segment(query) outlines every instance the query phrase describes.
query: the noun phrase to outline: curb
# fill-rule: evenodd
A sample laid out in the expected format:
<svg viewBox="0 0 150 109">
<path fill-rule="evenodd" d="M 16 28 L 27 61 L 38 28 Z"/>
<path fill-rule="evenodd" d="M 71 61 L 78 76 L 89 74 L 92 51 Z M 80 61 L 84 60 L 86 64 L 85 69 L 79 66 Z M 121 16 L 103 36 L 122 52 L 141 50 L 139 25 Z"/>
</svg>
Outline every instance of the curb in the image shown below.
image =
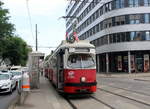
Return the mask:
<svg viewBox="0 0 150 109">
<path fill-rule="evenodd" d="M 133 80 L 140 81 L 145 81 L 150 82 L 150 80 L 144 79 L 135 79 Z"/>
<path fill-rule="evenodd" d="M 144 74 L 140 73 L 136 74 L 138 73 L 132 73 L 130 74 L 97 74 L 98 77 L 110 78 L 114 78 L 125 77 L 130 77 L 128 78 L 132 77 L 130 78 L 135 77 L 150 77 L 150 73 L 142 73 Z"/>
<path fill-rule="evenodd" d="M 17 96 L 15 100 L 8 106 L 8 109 L 15 109 L 17 105 L 23 105 L 25 101 L 29 94 L 29 92 L 22 92 L 21 94 Z"/>
<path fill-rule="evenodd" d="M 19 94 L 14 101 L 13 99 L 13 103 L 12 101 L 8 107 L 8 109 L 15 109 L 16 106 L 19 100 Z"/>
</svg>

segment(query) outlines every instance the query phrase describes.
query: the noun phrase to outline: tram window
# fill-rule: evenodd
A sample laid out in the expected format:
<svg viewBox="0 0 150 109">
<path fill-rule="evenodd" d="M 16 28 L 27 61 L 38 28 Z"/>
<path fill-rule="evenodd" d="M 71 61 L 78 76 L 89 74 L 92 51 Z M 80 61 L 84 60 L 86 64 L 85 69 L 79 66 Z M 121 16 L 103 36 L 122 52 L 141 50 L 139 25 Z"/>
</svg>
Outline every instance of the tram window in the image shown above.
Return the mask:
<svg viewBox="0 0 150 109">
<path fill-rule="evenodd" d="M 86 68 L 93 67 L 95 65 L 93 57 L 88 54 L 73 54 L 69 56 L 68 61 L 68 66 L 72 68 Z"/>
</svg>

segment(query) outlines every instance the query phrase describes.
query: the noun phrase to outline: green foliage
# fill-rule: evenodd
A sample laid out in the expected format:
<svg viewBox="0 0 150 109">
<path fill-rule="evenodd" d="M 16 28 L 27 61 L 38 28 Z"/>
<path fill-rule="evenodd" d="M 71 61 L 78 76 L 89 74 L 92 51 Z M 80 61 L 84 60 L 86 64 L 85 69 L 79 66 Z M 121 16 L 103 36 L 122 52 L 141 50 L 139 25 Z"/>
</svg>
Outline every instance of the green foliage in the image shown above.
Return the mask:
<svg viewBox="0 0 150 109">
<path fill-rule="evenodd" d="M 27 42 L 24 42 L 21 38 L 17 37 L 7 37 L 3 42 L 4 47 L 3 50 L 2 58 L 5 59 L 6 59 L 6 58 L 10 60 L 12 65 L 26 65 L 26 62 L 28 58 L 28 54 L 30 50 L 31 51 L 28 47 L 26 43 Z"/>
<path fill-rule="evenodd" d="M 28 57 L 28 54 L 31 50 L 32 52 L 31 48 L 28 47 L 25 41 L 24 41 L 20 38 L 15 36 L 14 34 L 15 28 L 14 30 L 14 25 L 9 22 L 9 19 L 10 17 L 6 15 L 10 13 L 8 11 L 7 9 L 3 9 L 3 4 L 0 0 L 0 58 L 3 60 L 7 59 L 7 60 L 9 59 L 10 60 L 12 65 L 25 65 Z"/>
<path fill-rule="evenodd" d="M 6 15 L 10 13 L 7 11 L 9 10 L 5 9 L 2 8 L 3 4 L 0 0 L 0 39 L 1 39 L 7 36 L 12 36 L 14 31 L 15 31 L 14 26 L 14 25 L 9 22 L 9 19 L 10 17 Z"/>
</svg>

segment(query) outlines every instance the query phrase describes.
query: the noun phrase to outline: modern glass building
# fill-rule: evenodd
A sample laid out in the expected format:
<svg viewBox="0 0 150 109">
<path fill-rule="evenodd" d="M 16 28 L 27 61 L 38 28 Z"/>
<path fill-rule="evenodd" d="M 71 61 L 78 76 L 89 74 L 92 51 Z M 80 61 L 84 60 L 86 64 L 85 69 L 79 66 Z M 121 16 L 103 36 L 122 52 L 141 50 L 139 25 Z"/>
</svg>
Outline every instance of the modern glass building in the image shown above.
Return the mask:
<svg viewBox="0 0 150 109">
<path fill-rule="evenodd" d="M 130 72 L 128 73 L 135 72 L 148 72 L 150 69 L 150 0 L 81 0 L 81 2 L 71 2 L 68 6 L 66 10 L 66 16 L 77 16 L 78 22 L 76 29 L 80 40 L 88 40 L 96 46 L 96 50 L 97 70 L 99 72 Z M 70 37 L 73 33 L 73 29 L 72 31 L 73 24 L 77 19 L 72 18 L 66 20 L 66 27 Z"/>
</svg>

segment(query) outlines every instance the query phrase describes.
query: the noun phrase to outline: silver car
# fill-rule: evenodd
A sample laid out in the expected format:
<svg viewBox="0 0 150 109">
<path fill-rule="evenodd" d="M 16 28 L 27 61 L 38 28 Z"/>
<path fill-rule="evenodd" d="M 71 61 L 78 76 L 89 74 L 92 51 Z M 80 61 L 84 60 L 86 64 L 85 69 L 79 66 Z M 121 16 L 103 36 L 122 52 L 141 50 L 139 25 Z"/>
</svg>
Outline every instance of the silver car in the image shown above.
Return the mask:
<svg viewBox="0 0 150 109">
<path fill-rule="evenodd" d="M 4 93 L 8 92 L 12 93 L 13 89 L 15 89 L 16 85 L 16 80 L 14 79 L 13 78 L 12 74 L 8 72 L 9 73 L 4 73 L 0 72 L 0 93 Z"/>
</svg>

